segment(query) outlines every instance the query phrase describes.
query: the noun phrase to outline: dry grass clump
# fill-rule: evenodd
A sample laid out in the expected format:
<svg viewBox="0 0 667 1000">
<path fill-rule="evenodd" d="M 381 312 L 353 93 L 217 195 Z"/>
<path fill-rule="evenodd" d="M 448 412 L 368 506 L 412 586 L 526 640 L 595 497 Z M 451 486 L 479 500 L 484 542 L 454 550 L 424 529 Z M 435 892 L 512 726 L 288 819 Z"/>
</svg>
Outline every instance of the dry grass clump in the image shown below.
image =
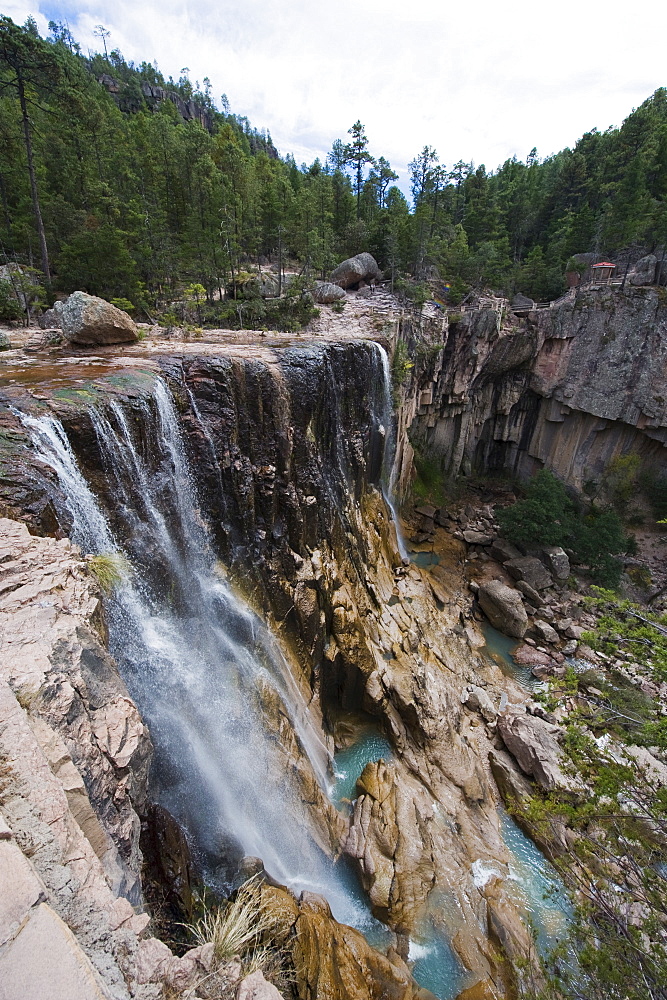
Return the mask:
<svg viewBox="0 0 667 1000">
<path fill-rule="evenodd" d="M 188 928 L 197 945 L 214 944 L 214 971 L 195 984 L 199 995 L 222 1000 L 235 996 L 236 982 L 227 985 L 224 975 L 231 963 L 240 962 L 242 978 L 260 969 L 266 979 L 281 989 L 289 988 L 292 979 L 285 956 L 272 942 L 271 938 L 276 929 L 275 917 L 267 911 L 262 899 L 261 888 L 261 876 L 254 876 L 239 889 L 233 898 L 205 911 L 204 915 Z"/>
<path fill-rule="evenodd" d="M 198 945 L 213 943 L 216 962 L 221 963 L 228 961 L 236 956 L 243 958 L 260 947 L 262 939 L 271 931 L 274 925 L 274 920 L 266 911 L 262 904 L 259 878 L 255 876 L 239 888 L 234 898 L 206 911 L 192 928 L 193 935 Z"/>
<path fill-rule="evenodd" d="M 87 561 L 89 572 L 94 576 L 103 592 L 109 594 L 118 587 L 129 572 L 129 565 L 126 558 L 122 554 L 116 553 L 107 553 L 90 557 Z"/>
</svg>

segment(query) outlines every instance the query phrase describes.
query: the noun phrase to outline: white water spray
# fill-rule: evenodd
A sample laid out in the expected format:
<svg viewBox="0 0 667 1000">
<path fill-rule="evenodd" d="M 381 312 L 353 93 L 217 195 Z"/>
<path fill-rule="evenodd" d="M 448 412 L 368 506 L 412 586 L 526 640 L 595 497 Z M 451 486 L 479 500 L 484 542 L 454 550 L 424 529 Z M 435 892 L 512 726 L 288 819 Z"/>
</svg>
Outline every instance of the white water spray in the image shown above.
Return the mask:
<svg viewBox="0 0 667 1000">
<path fill-rule="evenodd" d="M 408 558 L 408 553 L 394 501 L 396 480 L 395 445 L 395 431 L 392 398 L 392 385 L 389 361 L 386 350 L 378 342 L 374 343 L 380 358 L 383 377 L 383 391 L 381 405 L 380 422 L 384 435 L 384 446 L 381 477 L 383 497 L 391 513 L 396 533 L 398 549 L 402 559 Z"/>
<path fill-rule="evenodd" d="M 237 599 L 216 571 L 214 557 L 199 510 L 174 407 L 165 385 L 157 379 L 153 404 L 146 403 L 143 425 L 155 430 L 151 448 L 138 444 L 122 406 L 112 402 L 107 414 L 89 411 L 106 471 L 115 487 L 113 517 L 128 545 L 127 557 L 136 564 L 132 578 L 124 581 L 107 607 L 111 650 L 150 730 L 156 749 L 156 774 L 159 800 L 185 828 L 209 882 L 225 890 L 230 870 L 221 866 L 223 857 L 259 856 L 270 874 L 295 889 L 307 889 L 325 894 L 337 919 L 362 928 L 373 921 L 365 905 L 351 892 L 310 833 L 312 826 L 293 761 L 280 739 L 283 730 L 289 743 L 295 733 L 320 787 L 325 790 L 329 779 L 327 751 L 279 647 L 259 618 Z M 73 525 L 72 536 L 85 552 L 95 554 L 121 552 L 108 520 L 80 470 L 62 425 L 55 418 L 22 416 L 40 460 L 54 468 Z"/>
</svg>

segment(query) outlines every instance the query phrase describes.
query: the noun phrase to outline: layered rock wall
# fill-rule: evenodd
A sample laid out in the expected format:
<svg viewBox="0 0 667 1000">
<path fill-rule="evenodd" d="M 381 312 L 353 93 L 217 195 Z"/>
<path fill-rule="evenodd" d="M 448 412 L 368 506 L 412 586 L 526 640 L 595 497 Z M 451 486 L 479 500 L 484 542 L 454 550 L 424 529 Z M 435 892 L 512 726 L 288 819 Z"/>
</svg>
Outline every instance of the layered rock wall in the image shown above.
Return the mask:
<svg viewBox="0 0 667 1000">
<path fill-rule="evenodd" d="M 416 413 L 409 434 L 423 451 L 438 455 L 448 475 L 505 469 L 526 478 L 545 465 L 576 487 L 598 476 L 613 457 L 635 451 L 645 465 L 659 471 L 667 468 L 667 395 L 664 390 L 667 377 L 667 301 L 662 288 L 613 288 L 604 286 L 573 290 L 549 309 L 530 311 L 523 319 L 513 315 L 503 299 L 450 318 L 440 355 L 425 366 L 414 392 Z"/>
</svg>

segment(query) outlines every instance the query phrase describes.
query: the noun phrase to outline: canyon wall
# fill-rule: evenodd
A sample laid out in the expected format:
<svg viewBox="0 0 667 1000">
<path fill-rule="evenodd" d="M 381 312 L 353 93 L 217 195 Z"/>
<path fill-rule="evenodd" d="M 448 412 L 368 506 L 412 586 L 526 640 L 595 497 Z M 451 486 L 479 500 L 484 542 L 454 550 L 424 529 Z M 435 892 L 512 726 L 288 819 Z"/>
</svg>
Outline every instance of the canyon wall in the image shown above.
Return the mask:
<svg viewBox="0 0 667 1000">
<path fill-rule="evenodd" d="M 75 369 L 67 386 L 36 379 L 5 390 L 5 402 L 30 413 L 59 416 L 82 470 L 133 563 L 173 605 L 180 600 L 166 572 L 161 549 L 127 511 L 127 496 L 142 485 L 111 469 L 99 436 L 100 413 L 117 427 L 119 409 L 159 497 L 161 513 L 179 527 L 174 457 L 157 439 L 156 377 L 170 388 L 200 503 L 198 516 L 207 524 L 214 550 L 237 587 L 271 625 L 293 667 L 293 676 L 330 750 L 339 720 L 351 712 L 368 712 L 396 750 L 392 760 L 366 767 L 353 813 L 346 817 L 320 799 L 311 821 L 320 843 L 335 856 L 345 853 L 356 864 L 374 912 L 397 933 L 393 965 L 354 980 L 368 980 L 366 996 L 381 996 L 388 976 L 397 980 L 396 996 L 413 995 L 405 964 L 409 938 L 432 920 L 452 943 L 472 982 L 483 980 L 504 991 L 505 974 L 495 958 L 500 926 L 506 953 L 518 958 L 532 947 L 515 898 L 502 887 L 509 859 L 500 831 L 497 790 L 486 761 L 492 735 L 460 703 L 465 685 L 485 686 L 496 701 L 507 684 L 493 663 L 478 654 L 482 639 L 462 622 L 472 598 L 461 593 L 455 553 L 452 573 L 432 574 L 402 563 L 390 510 L 382 497 L 390 414 L 386 360 L 377 344 L 358 342 L 225 350 L 174 350 L 118 372 L 84 379 L 85 369 Z M 40 462 L 17 415 L 6 407 L 2 414 L 5 469 L 12 469 L 0 484 L 5 513 L 25 517 L 36 532 L 76 528 L 52 469 Z M 306 773 L 308 762 L 278 706 L 271 721 L 297 769 Z M 311 976 L 326 983 L 343 952 L 328 944 Z M 501 873 L 491 889 L 476 884 L 473 866 L 478 862 Z M 338 983 L 336 996 L 362 996 L 357 989 Z"/>
<path fill-rule="evenodd" d="M 546 465 L 568 483 L 580 488 L 587 479 L 596 479 L 613 457 L 630 452 L 638 453 L 644 466 L 663 472 L 667 469 L 667 298 L 660 288 L 614 288 L 603 286 L 575 289 L 548 309 L 531 311 L 521 317 L 514 315 L 505 300 L 487 300 L 480 308 L 450 315 L 440 341 L 442 349 L 421 362 L 417 386 L 413 388 L 411 438 L 426 455 L 437 455 L 447 475 L 503 470 L 526 478 Z M 439 338 L 431 332 L 430 340 L 437 351 Z"/>
</svg>

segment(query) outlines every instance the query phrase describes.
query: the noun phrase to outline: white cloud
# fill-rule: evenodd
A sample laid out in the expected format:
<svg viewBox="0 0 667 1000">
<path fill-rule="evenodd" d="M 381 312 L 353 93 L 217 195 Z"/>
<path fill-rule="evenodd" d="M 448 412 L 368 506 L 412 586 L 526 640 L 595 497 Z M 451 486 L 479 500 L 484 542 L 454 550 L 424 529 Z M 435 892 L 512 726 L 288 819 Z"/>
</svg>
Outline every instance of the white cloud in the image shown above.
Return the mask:
<svg viewBox="0 0 667 1000">
<path fill-rule="evenodd" d="M 586 130 L 616 125 L 657 87 L 667 83 L 663 75 L 667 5 L 660 0 L 647 0 L 636 15 L 616 0 L 600 5 L 542 5 L 530 0 L 508 0 L 504 4 L 482 0 L 473 5 L 423 1 L 411 6 L 400 0 L 339 0 L 335 5 L 309 0 L 202 0 L 198 4 L 172 0 L 70 0 L 30 3 L 9 0 L 4 9 L 18 21 L 33 12 L 41 29 L 49 18 L 66 19 L 84 49 L 100 47 L 92 31 L 100 21 L 111 30 L 110 45 L 119 48 L 127 59 L 157 61 L 164 74 L 177 76 L 188 65 L 192 81 L 210 77 L 216 99 L 225 91 L 235 112 L 246 115 L 257 128 L 267 127 L 282 153 L 293 152 L 298 162 L 326 154 L 335 138 L 343 138 L 357 117 L 364 123 L 373 154 L 386 156 L 401 173 L 424 144 L 434 145 L 447 165 L 461 158 L 494 167 L 513 154 L 523 158 L 534 145 L 542 157 L 574 142 Z"/>
</svg>

